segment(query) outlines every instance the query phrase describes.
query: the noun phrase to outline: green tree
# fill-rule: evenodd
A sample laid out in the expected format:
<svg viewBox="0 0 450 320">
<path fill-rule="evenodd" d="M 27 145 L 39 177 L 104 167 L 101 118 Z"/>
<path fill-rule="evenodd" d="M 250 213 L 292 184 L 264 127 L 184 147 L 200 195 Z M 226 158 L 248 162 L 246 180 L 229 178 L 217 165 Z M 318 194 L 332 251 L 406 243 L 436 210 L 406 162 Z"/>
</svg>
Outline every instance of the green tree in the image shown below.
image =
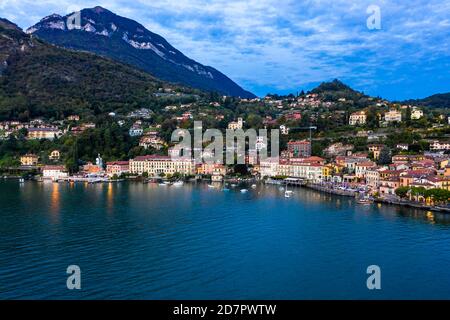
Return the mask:
<svg viewBox="0 0 450 320">
<path fill-rule="evenodd" d="M 404 186 L 402 187 L 398 187 L 395 191 L 396 195 L 400 197 L 401 198 L 406 198 L 407 195 L 409 190 L 409 187 Z"/>
<path fill-rule="evenodd" d="M 391 153 L 389 149 L 385 146 L 381 149 L 378 161 L 378 164 L 383 165 L 390 164 L 391 162 Z"/>
</svg>

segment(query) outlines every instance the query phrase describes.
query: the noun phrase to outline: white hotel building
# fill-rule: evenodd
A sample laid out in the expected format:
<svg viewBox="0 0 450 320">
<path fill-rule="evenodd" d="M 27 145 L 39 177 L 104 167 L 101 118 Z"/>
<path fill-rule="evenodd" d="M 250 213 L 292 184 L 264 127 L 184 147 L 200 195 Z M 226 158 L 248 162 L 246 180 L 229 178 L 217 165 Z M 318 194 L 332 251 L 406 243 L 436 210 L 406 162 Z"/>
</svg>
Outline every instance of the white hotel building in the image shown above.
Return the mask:
<svg viewBox="0 0 450 320">
<path fill-rule="evenodd" d="M 146 156 L 140 156 L 133 159 L 129 162 L 130 173 L 135 174 L 142 174 L 145 172 L 147 172 L 149 176 L 160 176 L 161 174 L 170 175 L 177 173 L 184 175 L 195 175 L 195 164 L 193 159 L 179 159 L 175 160 L 168 156 L 148 155 Z"/>
<path fill-rule="evenodd" d="M 297 178 L 306 179 L 312 182 L 321 182 L 323 175 L 323 169 L 324 165 L 320 163 L 315 159 L 313 159 L 317 157 L 312 157 L 308 158 L 297 159 L 301 161 L 292 162 L 284 160 L 280 160 L 277 158 L 270 158 L 261 160 L 260 165 L 260 175 L 264 177 L 285 176 L 293 178 Z"/>
</svg>

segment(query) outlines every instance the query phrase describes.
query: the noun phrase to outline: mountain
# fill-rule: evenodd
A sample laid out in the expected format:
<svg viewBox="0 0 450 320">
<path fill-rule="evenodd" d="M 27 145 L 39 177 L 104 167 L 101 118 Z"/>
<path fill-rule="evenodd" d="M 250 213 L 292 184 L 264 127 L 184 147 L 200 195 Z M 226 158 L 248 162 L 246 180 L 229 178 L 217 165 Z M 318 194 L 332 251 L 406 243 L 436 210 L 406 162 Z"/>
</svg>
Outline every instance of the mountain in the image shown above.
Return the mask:
<svg viewBox="0 0 450 320">
<path fill-rule="evenodd" d="M 355 90 L 350 87 L 339 80 L 335 78 L 332 82 L 324 82 L 310 92 L 315 93 L 320 95 L 325 101 L 329 101 L 338 102 L 343 99 L 346 101 L 353 101 L 354 106 L 363 108 L 368 106 L 372 98 L 371 98 L 363 93 Z"/>
<path fill-rule="evenodd" d="M 31 33 L 44 40 L 53 44 L 71 49 L 87 51 L 108 57 L 136 67 L 166 81 L 187 85 L 207 91 L 215 91 L 232 96 L 239 96 L 243 98 L 251 98 L 256 97 L 251 93 L 246 91 L 226 76 L 214 68 L 203 65 L 187 57 L 171 45 L 162 37 L 148 30 L 140 24 L 130 19 L 119 16 L 101 7 L 81 10 L 79 22 L 75 27 L 70 23 L 72 15 L 62 16 L 54 14 L 44 18 L 38 23 L 28 29 L 26 33 Z"/>
<path fill-rule="evenodd" d="M 197 90 L 181 87 L 166 83 L 153 77 L 149 74 L 121 63 L 86 52 L 78 52 L 61 48 L 48 44 L 33 36 L 25 33 L 14 24 L 4 19 L 0 19 L 0 119 L 26 119 L 39 116 L 60 118 L 71 113 L 93 115 L 114 111 L 127 111 L 142 107 L 157 108 L 161 106 L 161 98 L 155 94 L 159 92 L 160 88 L 179 92 L 201 94 Z"/>
<path fill-rule="evenodd" d="M 415 99 L 407 100 L 402 102 L 403 104 L 407 104 L 421 106 L 435 108 L 450 108 L 450 93 L 443 93 L 441 94 L 435 94 L 431 96 L 421 99 Z"/>
</svg>

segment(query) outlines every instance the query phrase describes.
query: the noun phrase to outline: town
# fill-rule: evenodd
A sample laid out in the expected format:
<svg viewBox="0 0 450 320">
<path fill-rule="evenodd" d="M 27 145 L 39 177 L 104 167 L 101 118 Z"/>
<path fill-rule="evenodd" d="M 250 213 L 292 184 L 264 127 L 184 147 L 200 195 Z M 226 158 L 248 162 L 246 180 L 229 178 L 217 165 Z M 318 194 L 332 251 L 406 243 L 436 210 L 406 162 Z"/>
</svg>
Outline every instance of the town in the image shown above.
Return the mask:
<svg viewBox="0 0 450 320">
<path fill-rule="evenodd" d="M 142 108 L 123 114 L 111 112 L 99 118 L 72 114 L 60 119 L 35 118 L 28 121 L 10 120 L 0 122 L 1 153 L 0 169 L 4 177 L 34 178 L 39 180 L 99 182 L 122 181 L 126 179 L 203 180 L 218 182 L 243 179 L 260 180 L 270 183 L 297 184 L 340 195 L 366 195 L 394 203 L 405 201 L 434 205 L 445 205 L 450 195 L 450 116 L 443 110 L 389 102 L 381 99 L 368 97 L 354 91 L 349 95 L 347 87 L 336 80 L 332 83 L 307 93 L 285 96 L 268 95 L 264 98 L 242 99 L 216 95 L 191 98 L 189 103 L 172 103 L 159 110 Z M 261 160 L 257 151 L 269 147 L 258 138 L 255 145 L 246 147 L 245 165 L 226 165 L 222 163 L 206 163 L 192 159 L 172 159 L 170 133 L 177 128 L 191 129 L 195 118 L 202 121 L 212 128 L 236 130 L 254 128 L 279 129 L 281 153 Z"/>
</svg>

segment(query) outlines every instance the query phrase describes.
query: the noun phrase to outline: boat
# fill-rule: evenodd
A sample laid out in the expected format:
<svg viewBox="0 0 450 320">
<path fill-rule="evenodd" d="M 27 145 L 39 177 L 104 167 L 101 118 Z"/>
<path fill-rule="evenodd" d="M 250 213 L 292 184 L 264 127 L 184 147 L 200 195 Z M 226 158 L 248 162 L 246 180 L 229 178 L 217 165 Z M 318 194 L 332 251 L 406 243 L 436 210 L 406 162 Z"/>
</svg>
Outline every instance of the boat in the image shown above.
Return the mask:
<svg viewBox="0 0 450 320">
<path fill-rule="evenodd" d="M 237 186 L 237 184 L 231 184 L 231 188 L 232 186 L 233 188 Z"/>
<path fill-rule="evenodd" d="M 158 184 L 161 186 L 167 186 L 170 184 L 167 182 L 163 182 Z"/>
<path fill-rule="evenodd" d="M 256 183 L 255 185 L 254 183 L 251 187 L 254 189 L 257 187 Z"/>
<path fill-rule="evenodd" d="M 184 184 L 184 182 L 182 181 L 177 181 L 173 183 L 173 186 L 179 187 L 177 186 L 183 186 Z"/>
<path fill-rule="evenodd" d="M 367 196 L 363 196 L 361 197 L 360 197 L 355 201 L 359 204 L 368 205 L 373 203 L 374 201 L 373 199 Z"/>
<path fill-rule="evenodd" d="M 248 192 L 248 189 L 241 189 L 240 191 L 241 193 L 245 193 Z"/>
<path fill-rule="evenodd" d="M 215 186 L 210 184 L 207 186 L 210 188 L 215 188 Z"/>
<path fill-rule="evenodd" d="M 293 194 L 293 191 L 287 190 L 285 192 L 285 196 L 286 198 L 290 198 Z"/>
<path fill-rule="evenodd" d="M 286 185 L 285 196 L 285 198 L 290 198 L 292 196 L 293 192 L 292 190 L 288 190 L 288 185 Z"/>
</svg>

